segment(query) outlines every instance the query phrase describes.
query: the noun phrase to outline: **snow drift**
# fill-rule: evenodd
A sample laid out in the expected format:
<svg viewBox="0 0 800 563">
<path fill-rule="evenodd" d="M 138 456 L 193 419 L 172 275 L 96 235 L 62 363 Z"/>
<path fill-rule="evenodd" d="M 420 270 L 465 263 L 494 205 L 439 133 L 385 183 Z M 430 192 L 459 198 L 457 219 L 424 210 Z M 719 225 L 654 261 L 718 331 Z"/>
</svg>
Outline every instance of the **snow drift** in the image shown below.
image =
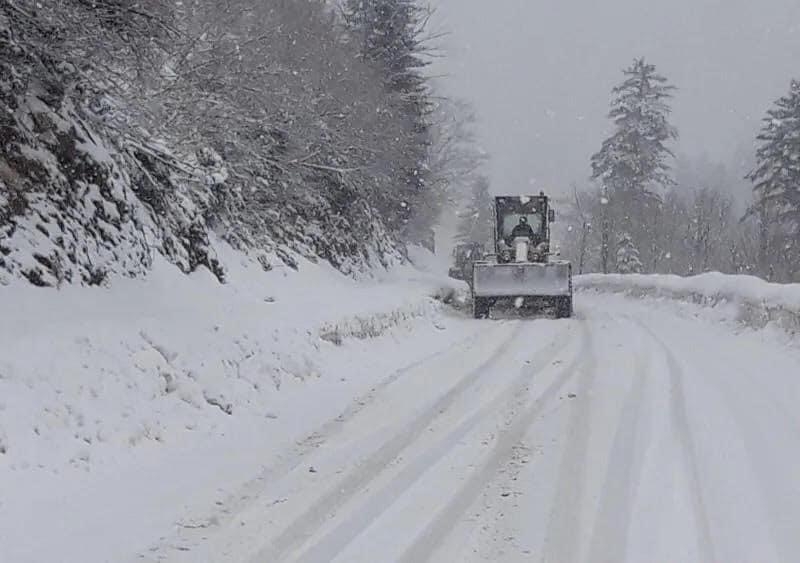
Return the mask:
<svg viewBox="0 0 800 563">
<path fill-rule="evenodd" d="M 16 283 L 0 292 L 0 448 L 11 467 L 52 467 L 87 463 L 91 457 L 103 458 L 116 447 L 133 447 L 145 441 L 161 442 L 176 432 L 211 429 L 219 414 L 264 417 L 285 387 L 326 377 L 331 350 L 354 340 L 374 340 L 402 327 L 436 331 L 441 313 L 441 284 L 434 277 L 400 281 L 397 270 L 380 280 L 351 281 L 328 266 L 305 263 L 300 274 L 286 268 L 264 273 L 260 264 L 219 243 L 230 266 L 230 283 L 221 286 L 206 269 L 186 278 L 180 270 L 158 258 L 147 280 L 116 280 L 112 289 L 67 287 L 57 292 Z"/>
<path fill-rule="evenodd" d="M 404 266 L 355 281 L 327 264 L 299 263 L 300 271 L 276 266 L 265 272 L 261 263 L 215 240 L 220 256 L 228 266 L 226 285 L 204 268 L 188 276 L 159 256 L 145 279 L 116 279 L 109 288 L 65 286 L 59 292 L 17 280 L 0 289 L 0 481 L 5 485 L 0 504 L 0 561 L 114 560 L 114 554 L 135 552 L 176 524 L 187 505 L 212 506 L 222 483 L 233 488 L 270 451 L 283 449 L 341 411 L 392 372 L 461 339 L 476 326 L 445 314 L 440 298 L 447 293 L 445 279 Z M 109 513 L 129 524 L 100 539 L 95 533 Z"/>
<path fill-rule="evenodd" d="M 759 329 L 772 325 L 784 330 L 793 335 L 800 332 L 800 284 L 775 284 L 750 276 L 709 273 L 691 277 L 683 277 L 671 275 L 646 275 L 592 274 L 575 277 L 575 287 L 579 290 L 596 290 L 623 294 L 635 297 L 646 297 L 663 298 L 688 302 L 708 307 L 719 308 L 729 307 L 732 312 L 732 319 L 749 327 Z"/>
</svg>

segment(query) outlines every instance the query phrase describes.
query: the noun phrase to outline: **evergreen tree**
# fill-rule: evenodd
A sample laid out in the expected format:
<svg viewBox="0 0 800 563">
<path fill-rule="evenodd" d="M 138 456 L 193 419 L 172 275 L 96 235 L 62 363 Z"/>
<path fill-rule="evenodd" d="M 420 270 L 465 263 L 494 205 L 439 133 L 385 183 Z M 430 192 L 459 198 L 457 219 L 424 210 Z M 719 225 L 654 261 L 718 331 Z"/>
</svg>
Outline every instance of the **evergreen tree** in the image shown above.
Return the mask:
<svg viewBox="0 0 800 563">
<path fill-rule="evenodd" d="M 613 96 L 609 118 L 615 122 L 616 130 L 603 144 L 601 150 L 592 157 L 593 179 L 599 182 L 609 203 L 609 216 L 604 218 L 603 225 L 605 239 L 610 239 L 611 229 L 629 232 L 640 246 L 656 253 L 654 234 L 647 230 L 658 217 L 660 201 L 659 190 L 672 185 L 669 160 L 674 155 L 666 143 L 677 138 L 677 131 L 669 122 L 670 109 L 669 102 L 675 89 L 662 75 L 658 74 L 654 65 L 646 63 L 644 59 L 638 59 L 624 71 L 625 80 L 612 91 Z"/>
<path fill-rule="evenodd" d="M 423 58 L 422 34 L 425 19 L 425 11 L 413 0 L 346 0 L 343 11 L 344 15 L 352 34 L 359 40 L 362 57 L 366 60 L 376 63 L 386 71 L 385 78 L 387 90 L 404 93 L 416 98 L 407 100 L 414 103 L 427 96 L 426 80 L 420 71 L 428 65 Z"/>
<path fill-rule="evenodd" d="M 474 179 L 472 194 L 466 209 L 461 214 L 456 238 L 460 242 L 476 242 L 485 244 L 489 241 L 493 229 L 492 206 L 492 198 L 489 192 L 490 182 L 485 176 L 479 176 Z"/>
<path fill-rule="evenodd" d="M 626 274 L 641 273 L 643 269 L 638 250 L 635 245 L 630 234 L 623 232 L 619 237 L 617 246 L 618 248 L 616 257 L 617 267 L 617 271 L 622 274 Z"/>
<path fill-rule="evenodd" d="M 666 159 L 674 155 L 665 143 L 677 138 L 677 131 L 668 121 L 671 110 L 668 103 L 675 88 L 667 83 L 667 79 L 657 73 L 654 65 L 647 64 L 644 59 L 638 59 L 628 68 L 623 71 L 626 78 L 623 83 L 614 88 L 612 106 L 609 117 L 616 124 L 616 132 L 604 142 L 600 152 L 592 157 L 593 178 L 599 180 L 611 190 L 618 192 L 630 192 L 639 196 L 651 194 L 655 188 L 670 186 L 673 182 L 669 174 L 670 167 Z"/>
<path fill-rule="evenodd" d="M 428 64 L 424 56 L 423 33 L 427 14 L 414 0 L 344 0 L 343 13 L 351 34 L 358 42 L 362 58 L 377 68 L 381 73 L 387 93 L 391 94 L 391 101 L 386 111 L 405 120 L 405 134 L 397 141 L 402 144 L 403 161 L 398 163 L 395 175 L 400 183 L 395 193 L 386 194 L 386 204 L 395 212 L 398 225 L 406 224 L 406 236 L 412 241 L 436 219 L 430 212 L 433 198 L 427 193 L 428 153 L 430 142 L 430 127 L 429 118 L 431 107 L 427 81 L 422 71 Z"/>
<path fill-rule="evenodd" d="M 757 160 L 756 169 L 748 176 L 754 183 L 756 203 L 754 207 L 758 214 L 761 225 L 761 246 L 760 269 L 762 275 L 772 274 L 775 270 L 784 271 L 787 279 L 794 278 L 800 250 L 798 239 L 800 235 L 800 81 L 792 80 L 788 95 L 781 97 L 767 113 L 761 132 L 757 138 L 761 144 L 756 154 Z M 768 219 L 774 217 L 776 224 L 770 225 Z"/>
</svg>

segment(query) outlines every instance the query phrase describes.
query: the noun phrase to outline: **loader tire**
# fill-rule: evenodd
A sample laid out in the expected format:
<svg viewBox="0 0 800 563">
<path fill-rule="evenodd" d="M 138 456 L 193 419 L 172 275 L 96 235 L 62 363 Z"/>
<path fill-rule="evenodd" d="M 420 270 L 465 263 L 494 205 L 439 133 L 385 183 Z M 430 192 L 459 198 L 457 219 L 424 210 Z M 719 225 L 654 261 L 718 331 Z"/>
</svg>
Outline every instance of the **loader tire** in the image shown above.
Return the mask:
<svg viewBox="0 0 800 563">
<path fill-rule="evenodd" d="M 562 319 L 571 318 L 573 315 L 573 300 L 571 295 L 566 297 L 561 297 L 556 300 L 555 307 L 556 319 Z"/>
<path fill-rule="evenodd" d="M 484 319 L 488 318 L 490 314 L 491 302 L 488 298 L 473 297 L 473 315 L 475 319 Z"/>
</svg>

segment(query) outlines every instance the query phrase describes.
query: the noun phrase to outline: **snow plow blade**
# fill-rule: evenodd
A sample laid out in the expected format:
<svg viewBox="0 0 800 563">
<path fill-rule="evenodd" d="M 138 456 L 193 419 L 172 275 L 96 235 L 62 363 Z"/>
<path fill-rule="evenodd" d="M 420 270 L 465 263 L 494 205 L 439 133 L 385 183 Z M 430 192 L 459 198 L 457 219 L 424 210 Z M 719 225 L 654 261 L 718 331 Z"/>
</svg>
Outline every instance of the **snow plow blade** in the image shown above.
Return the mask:
<svg viewBox="0 0 800 563">
<path fill-rule="evenodd" d="M 552 262 L 548 263 L 511 263 L 507 264 L 485 263 L 475 263 L 474 268 L 474 281 L 473 292 L 476 297 L 490 297 L 494 298 L 509 297 L 550 297 L 571 296 L 572 292 L 571 273 L 571 264 L 567 262 Z"/>
</svg>

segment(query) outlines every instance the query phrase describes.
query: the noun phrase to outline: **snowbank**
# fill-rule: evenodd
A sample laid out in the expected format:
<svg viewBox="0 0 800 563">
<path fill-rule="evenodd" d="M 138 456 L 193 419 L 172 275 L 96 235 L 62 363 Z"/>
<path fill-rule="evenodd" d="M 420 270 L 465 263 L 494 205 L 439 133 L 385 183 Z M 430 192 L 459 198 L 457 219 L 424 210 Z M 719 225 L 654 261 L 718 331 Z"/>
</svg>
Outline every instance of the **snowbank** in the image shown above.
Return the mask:
<svg viewBox="0 0 800 563">
<path fill-rule="evenodd" d="M 251 476 L 266 452 L 284 447 L 343 410 L 349 402 L 395 370 L 420 358 L 408 357 L 407 342 L 421 358 L 475 330 L 469 322 L 445 316 L 440 300 L 446 281 L 406 266 L 357 281 L 337 273 L 331 265 L 303 263 L 299 272 L 284 267 L 265 272 L 261 264 L 219 243 L 228 271 L 228 284 L 222 285 L 204 268 L 189 276 L 157 257 L 152 273 L 144 280 L 118 280 L 109 288 L 41 289 L 21 281 L 0 288 L 0 483 L 0 561 L 117 561 L 120 553 L 132 554 L 174 527 L 181 511 L 190 505 L 213 505 L 223 486 Z"/>
<path fill-rule="evenodd" d="M 800 332 L 800 284 L 779 284 L 769 283 L 756 277 L 715 273 L 708 273 L 692 277 L 683 277 L 667 275 L 606 275 L 594 274 L 575 277 L 575 287 L 579 290 L 595 290 L 618 293 L 636 297 L 648 297 L 672 299 L 730 311 L 734 320 L 749 327 L 760 329 L 772 325 L 793 334 Z"/>
</svg>

